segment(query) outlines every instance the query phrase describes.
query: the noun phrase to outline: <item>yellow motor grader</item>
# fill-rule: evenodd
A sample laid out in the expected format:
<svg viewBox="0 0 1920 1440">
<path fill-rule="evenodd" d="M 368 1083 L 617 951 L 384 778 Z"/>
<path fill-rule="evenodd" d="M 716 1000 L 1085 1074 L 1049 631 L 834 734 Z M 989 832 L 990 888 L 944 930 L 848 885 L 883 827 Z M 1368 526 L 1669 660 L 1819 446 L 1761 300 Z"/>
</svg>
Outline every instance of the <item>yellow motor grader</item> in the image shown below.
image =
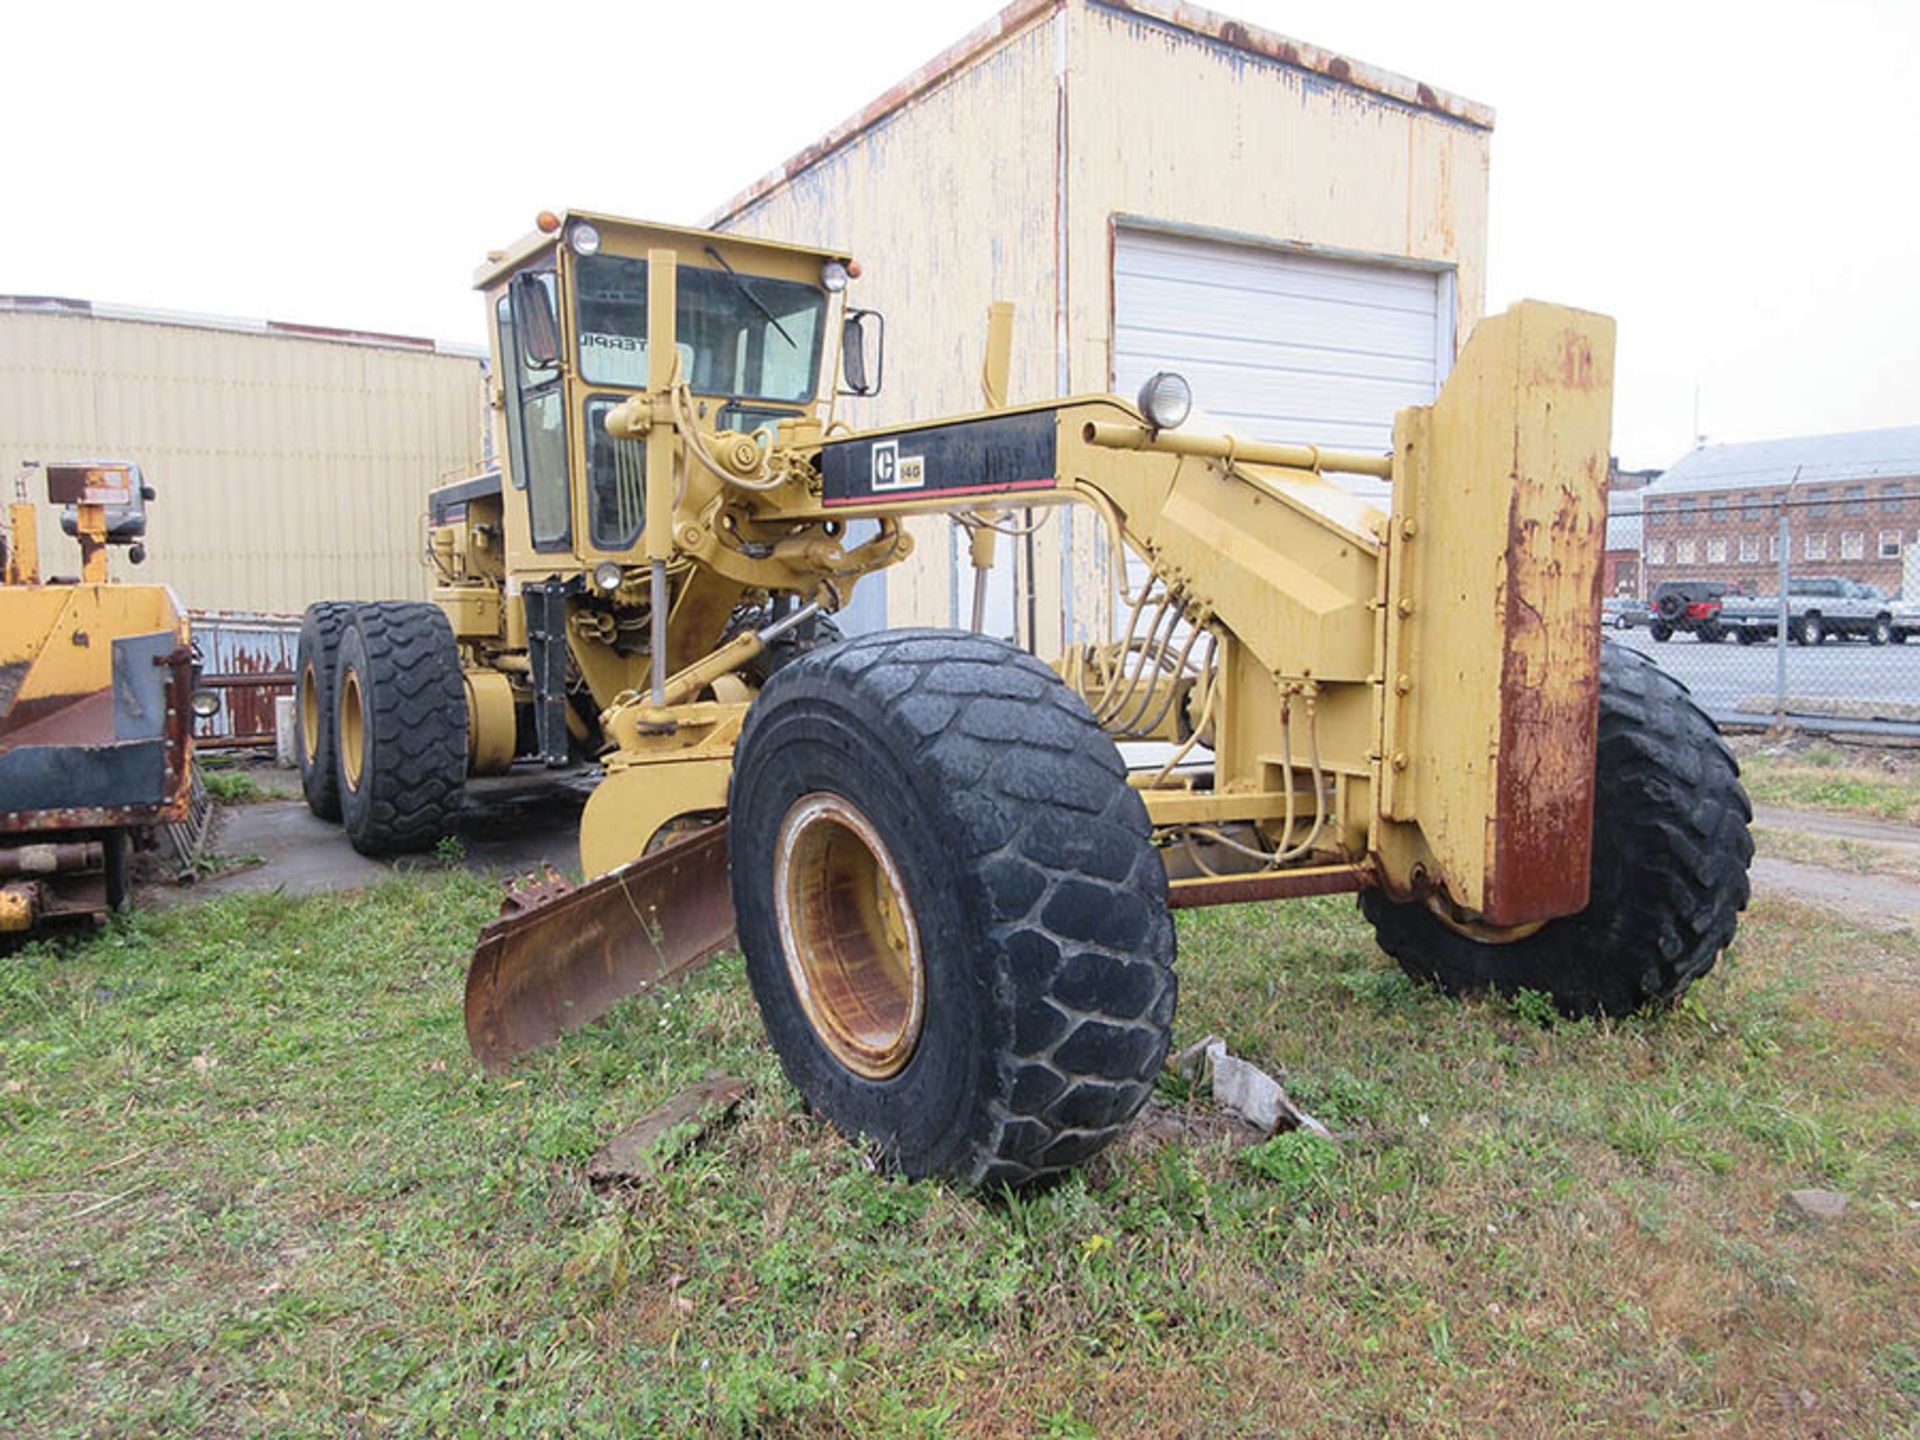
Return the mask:
<svg viewBox="0 0 1920 1440">
<path fill-rule="evenodd" d="M 553 216 L 478 272 L 493 326 L 501 470 L 432 492 L 428 552 L 438 575 L 432 605 L 317 606 L 299 663 L 303 771 L 316 809 L 337 808 L 363 848 L 430 843 L 466 774 L 592 757 L 605 768 L 583 816 L 580 886 L 554 875 L 513 895 L 482 936 L 467 983 L 468 1037 L 482 1062 L 497 1067 L 737 940 L 783 1068 L 816 1108 L 906 1174 L 1014 1184 L 1083 1161 L 1125 1127 L 1147 1096 L 1168 1046 L 1176 992 L 1172 908 L 1355 891 L 1384 948 L 1415 974 L 1454 990 L 1535 988 L 1572 1013 L 1619 1012 L 1675 996 L 1713 964 L 1748 897 L 1749 807 L 1730 754 L 1680 686 L 1633 654 L 1601 644 L 1598 616 L 1614 329 L 1604 317 L 1530 301 L 1479 324 L 1435 403 L 1400 412 L 1388 455 L 1190 433 L 1183 380 L 1155 375 L 1135 402 L 1107 394 L 1006 404 L 1010 321 L 995 307 L 981 412 L 857 432 L 835 418 L 836 395 L 873 392 L 881 319 L 849 303 L 852 256 L 575 212 Z M 972 530 L 976 566 L 1020 513 L 1070 507 L 1102 538 L 1117 589 L 1111 637 L 1046 660 L 976 632 L 906 629 L 842 640 L 829 622 L 863 578 L 908 557 L 907 516 L 949 514 Z M 1389 513 L 1359 502 L 1328 476 L 1345 473 L 1391 481 Z"/>
</svg>

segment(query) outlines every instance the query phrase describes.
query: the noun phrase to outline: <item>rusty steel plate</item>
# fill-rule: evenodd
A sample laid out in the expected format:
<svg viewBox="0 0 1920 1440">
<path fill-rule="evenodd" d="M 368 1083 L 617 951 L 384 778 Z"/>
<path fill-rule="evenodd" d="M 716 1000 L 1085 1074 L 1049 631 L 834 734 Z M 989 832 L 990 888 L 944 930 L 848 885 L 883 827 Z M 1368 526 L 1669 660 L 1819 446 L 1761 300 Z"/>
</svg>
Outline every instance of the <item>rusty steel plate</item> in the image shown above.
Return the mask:
<svg viewBox="0 0 1920 1440">
<path fill-rule="evenodd" d="M 618 1001 L 686 973 L 734 941 L 734 916 L 728 882 L 725 822 L 700 829 L 654 853 L 575 887 L 550 875 L 535 882 L 537 897 L 509 894 L 501 917 L 483 928 L 466 982 L 465 1019 L 471 1051 L 486 1069 L 496 1070 L 605 1014 Z"/>
</svg>

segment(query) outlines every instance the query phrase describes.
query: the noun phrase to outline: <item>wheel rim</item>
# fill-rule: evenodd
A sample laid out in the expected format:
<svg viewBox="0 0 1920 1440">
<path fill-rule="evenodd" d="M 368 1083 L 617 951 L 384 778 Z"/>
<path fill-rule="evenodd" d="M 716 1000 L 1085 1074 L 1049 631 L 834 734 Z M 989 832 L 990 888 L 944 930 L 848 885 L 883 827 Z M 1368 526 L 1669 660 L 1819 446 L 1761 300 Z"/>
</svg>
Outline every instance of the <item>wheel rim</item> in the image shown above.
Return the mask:
<svg viewBox="0 0 1920 1440">
<path fill-rule="evenodd" d="M 344 670 L 341 676 L 337 733 L 343 776 L 349 788 L 357 792 L 364 770 L 364 733 L 360 684 L 357 672 L 349 668 Z"/>
<path fill-rule="evenodd" d="M 1442 894 L 1434 892 L 1425 896 L 1425 903 L 1430 912 L 1451 930 L 1479 943 L 1493 945 L 1510 944 L 1524 939 L 1538 932 L 1547 922 L 1542 921 L 1530 922 L 1510 927 L 1497 927 L 1456 912 Z"/>
<path fill-rule="evenodd" d="M 774 887 L 776 917 L 790 980 L 815 1035 L 841 1065 L 869 1080 L 897 1075 L 913 1056 L 925 1017 L 925 970 L 915 916 L 898 868 L 874 826 L 859 809 L 840 796 L 817 791 L 797 799 L 782 822 L 776 841 Z"/>
<path fill-rule="evenodd" d="M 308 662 L 302 669 L 299 681 L 299 719 L 304 758 L 310 762 L 318 754 L 321 718 L 317 682 L 312 663 Z"/>
</svg>

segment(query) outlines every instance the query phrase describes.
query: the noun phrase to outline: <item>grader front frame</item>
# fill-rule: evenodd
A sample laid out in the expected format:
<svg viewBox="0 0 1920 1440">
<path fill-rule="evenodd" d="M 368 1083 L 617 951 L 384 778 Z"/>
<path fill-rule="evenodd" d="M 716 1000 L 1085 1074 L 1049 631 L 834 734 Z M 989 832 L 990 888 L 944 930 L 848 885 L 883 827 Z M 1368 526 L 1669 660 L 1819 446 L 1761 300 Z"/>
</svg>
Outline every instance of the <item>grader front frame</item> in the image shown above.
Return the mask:
<svg viewBox="0 0 1920 1440">
<path fill-rule="evenodd" d="M 1357 890 L 1385 949 L 1446 987 L 1540 988 L 1570 1011 L 1616 1011 L 1675 995 L 1715 961 L 1746 899 L 1747 807 L 1731 757 L 1681 689 L 1628 653 L 1603 652 L 1597 621 L 1614 329 L 1603 317 L 1529 301 L 1479 324 L 1435 403 L 1401 411 L 1387 456 L 1188 433 L 1167 403 L 1181 384 L 1158 376 L 1137 405 L 1109 394 L 1007 404 L 1011 312 L 995 307 L 980 413 L 854 432 L 834 417 L 835 391 L 866 392 L 878 322 L 843 299 L 858 268 L 843 254 L 570 213 L 489 261 L 478 278 L 494 314 L 505 474 L 442 488 L 431 500 L 436 607 L 337 607 L 312 613 L 301 666 L 307 766 L 362 841 L 424 843 L 466 771 L 589 751 L 605 769 L 582 818 L 582 886 L 549 877 L 485 931 L 469 976 L 466 1020 L 476 1055 L 498 1066 L 737 939 L 785 1070 L 820 1111 L 910 1173 L 1013 1182 L 1076 1163 L 1115 1135 L 1144 1101 L 1167 1048 L 1175 999 L 1173 907 Z M 1120 596 L 1114 635 L 1043 663 L 1003 642 L 959 631 L 885 632 L 842 642 L 827 621 L 865 576 L 907 557 L 910 516 L 954 515 L 984 557 L 1016 509 L 1041 516 L 1070 504 L 1093 518 Z M 1346 470 L 1392 481 L 1390 513 L 1360 503 L 1327 476 Z M 1118 742 L 1161 747 L 1130 771 Z"/>
</svg>

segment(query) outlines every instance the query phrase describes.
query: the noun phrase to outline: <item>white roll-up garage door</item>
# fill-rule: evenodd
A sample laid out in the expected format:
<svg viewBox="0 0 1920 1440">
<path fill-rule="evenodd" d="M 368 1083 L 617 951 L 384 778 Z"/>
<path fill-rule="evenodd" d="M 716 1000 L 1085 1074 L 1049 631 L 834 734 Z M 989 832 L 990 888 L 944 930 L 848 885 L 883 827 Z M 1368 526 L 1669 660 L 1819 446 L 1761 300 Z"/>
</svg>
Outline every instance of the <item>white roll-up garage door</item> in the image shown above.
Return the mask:
<svg viewBox="0 0 1920 1440">
<path fill-rule="evenodd" d="M 1384 453 L 1390 449 L 1393 417 L 1401 406 L 1431 402 L 1451 366 L 1454 347 L 1453 274 L 1120 226 L 1115 236 L 1113 389 L 1129 397 L 1157 370 L 1175 370 L 1191 382 L 1202 423 L 1238 436 Z M 1371 499 L 1385 496 L 1380 482 L 1339 479 Z"/>
</svg>

